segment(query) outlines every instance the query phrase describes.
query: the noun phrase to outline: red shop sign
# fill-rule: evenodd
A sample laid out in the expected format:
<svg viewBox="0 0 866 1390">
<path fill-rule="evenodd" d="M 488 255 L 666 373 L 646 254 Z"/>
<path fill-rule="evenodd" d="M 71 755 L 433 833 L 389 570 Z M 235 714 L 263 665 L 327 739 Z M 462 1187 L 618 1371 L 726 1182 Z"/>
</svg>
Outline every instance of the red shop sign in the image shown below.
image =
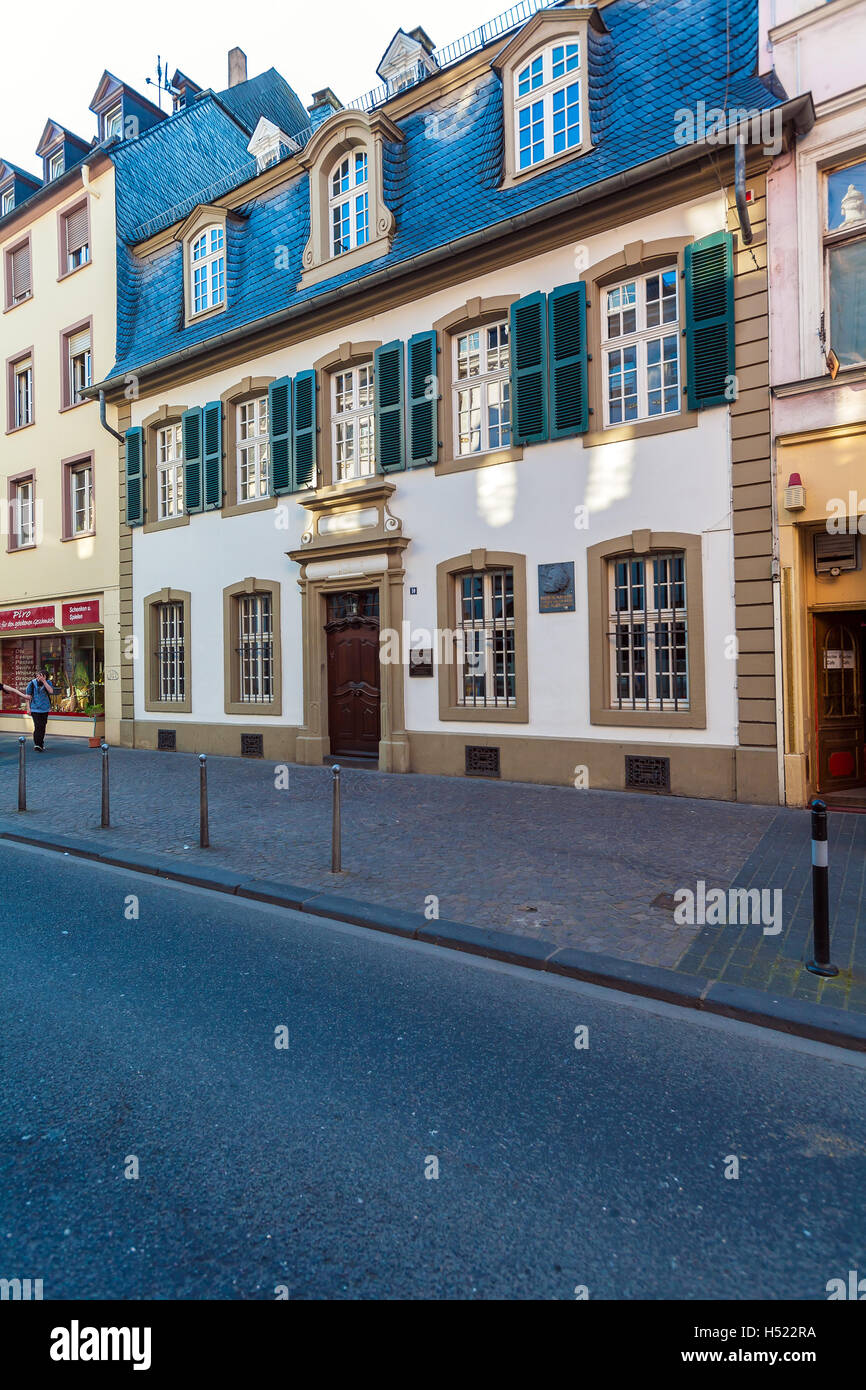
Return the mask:
<svg viewBox="0 0 866 1390">
<path fill-rule="evenodd" d="M 0 632 L 11 632 L 28 631 L 48 627 L 55 627 L 55 608 L 54 604 L 26 608 L 18 608 L 0 611 Z"/>
<path fill-rule="evenodd" d="M 99 622 L 99 599 L 94 599 L 76 603 L 62 604 L 62 626 Z"/>
</svg>

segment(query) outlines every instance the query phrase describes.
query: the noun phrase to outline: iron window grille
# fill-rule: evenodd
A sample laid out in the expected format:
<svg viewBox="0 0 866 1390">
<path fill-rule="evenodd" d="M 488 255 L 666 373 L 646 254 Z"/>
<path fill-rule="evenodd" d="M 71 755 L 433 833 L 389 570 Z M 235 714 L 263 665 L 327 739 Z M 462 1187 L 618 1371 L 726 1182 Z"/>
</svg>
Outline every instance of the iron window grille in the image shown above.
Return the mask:
<svg viewBox="0 0 866 1390">
<path fill-rule="evenodd" d="M 272 603 L 270 594 L 243 595 L 238 601 L 239 627 L 239 639 L 240 701 L 246 703 L 268 703 L 274 700 L 274 644 L 272 624 Z"/>
<path fill-rule="evenodd" d="M 685 560 L 682 551 L 667 554 L 623 557 L 610 561 L 610 616 L 611 706 L 616 709 L 662 712 L 689 710 L 689 694 Z"/>
<path fill-rule="evenodd" d="M 470 707 L 510 707 L 517 704 L 516 679 L 514 593 L 513 569 L 464 572 L 456 577 L 457 629 L 456 633 L 457 685 L 457 705 Z"/>
<path fill-rule="evenodd" d="M 159 700 L 165 702 L 182 702 L 185 697 L 185 639 L 183 603 L 170 602 L 159 605 L 158 616 L 159 643 L 158 650 Z"/>
</svg>

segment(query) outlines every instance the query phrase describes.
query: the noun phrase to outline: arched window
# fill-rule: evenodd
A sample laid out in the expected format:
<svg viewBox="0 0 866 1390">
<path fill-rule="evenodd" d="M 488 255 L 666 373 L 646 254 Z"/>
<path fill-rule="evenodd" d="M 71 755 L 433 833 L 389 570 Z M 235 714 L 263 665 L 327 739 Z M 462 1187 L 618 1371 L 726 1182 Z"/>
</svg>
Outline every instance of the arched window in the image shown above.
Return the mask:
<svg viewBox="0 0 866 1390">
<path fill-rule="evenodd" d="M 578 37 L 572 40 L 546 46 L 517 71 L 515 82 L 515 112 L 517 161 L 518 169 L 522 170 L 581 145 L 581 44 Z"/>
<path fill-rule="evenodd" d="M 367 243 L 370 238 L 368 172 L 368 156 L 365 150 L 357 150 L 343 157 L 335 167 L 330 177 L 329 220 L 331 231 L 331 254 L 336 257 Z"/>
<path fill-rule="evenodd" d="M 203 230 L 190 242 L 190 265 L 192 300 L 192 313 L 197 314 L 209 309 L 223 305 L 225 301 L 225 232 L 223 226 L 213 226 Z"/>
</svg>

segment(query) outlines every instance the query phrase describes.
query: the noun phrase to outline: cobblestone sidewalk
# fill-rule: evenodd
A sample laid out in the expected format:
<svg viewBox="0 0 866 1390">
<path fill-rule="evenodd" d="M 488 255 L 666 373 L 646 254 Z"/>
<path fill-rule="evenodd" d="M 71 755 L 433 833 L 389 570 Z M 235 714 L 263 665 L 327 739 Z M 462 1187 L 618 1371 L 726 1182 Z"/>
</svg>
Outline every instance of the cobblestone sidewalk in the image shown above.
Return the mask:
<svg viewBox="0 0 866 1390">
<path fill-rule="evenodd" d="M 110 751 L 112 830 L 99 831 L 100 753 L 79 741 L 53 741 L 44 756 L 28 752 L 28 825 L 100 838 L 115 849 L 124 845 L 243 871 L 249 877 L 273 879 L 417 912 L 435 895 L 441 917 L 735 982 L 866 1011 L 866 934 L 856 932 L 866 901 L 866 816 L 831 816 L 831 930 L 839 980 L 825 984 L 803 970 L 811 919 L 808 813 L 802 811 L 644 795 L 343 769 L 343 874 L 330 874 L 331 775 L 328 769 L 288 765 L 286 780 L 270 762 L 209 757 L 210 851 L 198 849 L 198 762 L 194 755 L 117 749 Z M 783 889 L 784 927 L 778 936 L 765 936 L 760 928 L 681 926 L 674 924 L 671 895 L 702 880 L 708 890 L 733 886 Z M 15 815 L 17 746 L 14 736 L 0 735 L 0 817 Z"/>
</svg>

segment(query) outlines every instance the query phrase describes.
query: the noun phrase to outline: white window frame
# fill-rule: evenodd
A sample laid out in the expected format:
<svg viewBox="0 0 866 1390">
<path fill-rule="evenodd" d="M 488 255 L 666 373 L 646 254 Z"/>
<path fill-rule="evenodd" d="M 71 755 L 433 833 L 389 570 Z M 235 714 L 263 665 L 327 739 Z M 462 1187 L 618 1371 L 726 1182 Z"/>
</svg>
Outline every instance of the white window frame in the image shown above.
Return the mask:
<svg viewBox="0 0 866 1390">
<path fill-rule="evenodd" d="M 834 347 L 834 333 L 831 290 L 831 261 L 833 250 L 859 242 L 866 238 L 866 217 L 845 225 L 831 229 L 829 225 L 829 178 L 837 174 L 844 174 L 845 170 L 866 165 L 866 160 L 862 157 L 838 163 L 824 171 L 822 182 L 822 245 L 824 292 L 824 302 L 826 306 L 826 341 L 828 350 Z M 840 361 L 839 372 L 862 369 L 864 362 L 850 362 L 844 363 Z M 841 342 L 837 337 L 837 346 L 841 347 Z"/>
<path fill-rule="evenodd" d="M 682 396 L 681 305 L 679 272 L 675 264 L 629 276 L 616 283 L 600 287 L 600 307 L 602 354 L 602 384 L 605 429 L 647 421 L 666 419 L 682 413 Z M 611 356 L 619 352 L 621 377 L 625 375 L 625 351 L 635 348 L 637 413 L 626 417 L 624 394 L 621 401 L 622 419 L 612 418 L 610 364 Z M 658 279 L 660 314 L 664 313 L 665 289 L 664 276 L 673 277 L 674 295 L 674 317 L 649 326 L 647 290 L 650 282 Z M 664 385 L 664 342 L 667 338 L 673 340 L 676 366 L 676 382 Z M 650 412 L 649 372 L 660 366 L 660 387 L 652 387 L 652 393 L 659 392 L 661 409 Z M 631 321 L 625 316 L 634 310 L 635 329 L 617 333 L 610 330 L 609 316 L 618 314 L 621 328 Z M 634 287 L 634 302 L 616 307 L 610 304 L 612 296 Z M 650 344 L 661 343 L 659 364 L 648 363 Z M 676 394 L 676 406 L 665 410 L 665 392 L 673 390 Z"/>
<path fill-rule="evenodd" d="M 509 566 L 482 570 L 462 571 L 454 576 L 456 655 L 456 705 L 468 708 L 512 708 L 517 706 L 517 646 L 514 569 Z"/>
<path fill-rule="evenodd" d="M 182 704 L 186 697 L 185 631 L 183 602 L 171 600 L 157 604 L 157 624 L 158 702 Z"/>
<path fill-rule="evenodd" d="M 328 174 L 328 219 L 330 254 L 333 259 L 370 242 L 370 203 L 369 158 L 366 149 L 353 149 L 343 156 Z M 340 213 L 340 235 L 338 240 L 335 213 Z"/>
<path fill-rule="evenodd" d="M 26 548 L 35 545 L 35 490 L 34 479 L 30 477 L 14 483 L 14 509 L 15 549 Z"/>
<path fill-rule="evenodd" d="M 122 139 L 123 131 L 123 111 L 120 103 L 106 111 L 103 120 L 103 139 L 107 140 L 115 136 Z"/>
<path fill-rule="evenodd" d="M 33 424 L 33 359 L 29 357 L 18 362 L 13 365 L 13 386 L 14 394 L 13 417 L 15 429 Z M 22 412 L 22 390 L 25 407 Z"/>
<path fill-rule="evenodd" d="M 510 352 L 509 320 L 505 318 L 476 327 L 456 331 L 452 336 L 452 401 L 455 450 L 457 457 L 471 457 L 511 447 Z M 499 412 L 499 418 L 494 425 L 491 417 L 493 411 Z M 491 334 L 496 334 L 496 342 L 490 343 Z M 473 370 L 473 356 L 476 360 L 477 370 Z M 473 347 L 472 339 L 477 339 L 477 347 Z"/>
<path fill-rule="evenodd" d="M 211 224 L 197 232 L 190 241 L 189 248 L 190 300 L 191 315 L 194 316 L 225 305 L 226 300 L 225 229 L 221 224 Z"/>
<path fill-rule="evenodd" d="M 157 506 L 157 517 L 159 521 L 171 520 L 183 515 L 184 501 L 184 475 L 182 425 L 178 422 L 157 427 L 155 434 Z"/>
<path fill-rule="evenodd" d="M 579 36 L 570 35 L 549 43 L 532 54 L 515 70 L 513 79 L 515 174 L 524 173 L 571 151 L 579 152 L 584 138 L 583 126 L 584 42 Z M 573 98 L 577 116 L 577 138 L 569 141 L 568 99 L 565 100 L 565 142 L 556 148 L 555 96 L 572 88 L 577 88 Z M 521 113 L 530 111 L 530 129 L 538 119 L 541 127 L 541 154 L 523 163 L 521 157 Z M 554 54 L 562 50 L 562 71 L 554 75 Z M 521 83 L 526 75 L 529 88 L 521 94 Z M 540 116 L 532 110 L 537 105 L 541 106 Z M 532 138 L 529 147 L 531 153 L 536 142 Z"/>
<path fill-rule="evenodd" d="M 238 403 L 236 408 L 237 472 L 237 500 L 240 505 L 262 499 L 269 495 L 269 432 L 268 395 L 264 394 Z"/>
<path fill-rule="evenodd" d="M 68 405 L 73 406 L 83 402 L 81 392 L 92 384 L 92 346 L 89 329 L 70 333 L 66 339 L 68 383 Z M 76 353 L 72 352 L 73 340 L 86 331 L 88 336 L 87 344 Z"/>
<path fill-rule="evenodd" d="M 0 211 L 0 215 L 4 216 L 14 210 L 14 189 L 10 189 L 2 192 L 2 211 Z"/>
<path fill-rule="evenodd" d="M 65 157 L 62 149 L 53 153 L 48 156 L 48 182 L 53 181 L 60 177 L 65 171 Z"/>
<path fill-rule="evenodd" d="M 371 359 L 331 373 L 331 435 L 334 482 L 342 482 L 374 475 L 376 469 L 375 446 L 374 383 L 374 367 Z"/>
<path fill-rule="evenodd" d="M 264 592 L 237 595 L 234 600 L 238 605 L 239 702 L 247 704 L 269 704 L 274 702 L 275 682 L 274 662 L 275 658 L 274 615 L 273 594 Z"/>
<path fill-rule="evenodd" d="M 610 674 L 610 707 L 615 710 L 657 713 L 684 712 L 690 710 L 690 679 L 688 641 L 688 595 L 685 551 L 630 554 L 612 557 L 607 561 L 608 631 Z M 685 695 L 677 693 L 676 678 L 681 675 L 685 683 Z M 659 693 L 659 680 L 667 683 L 667 692 Z M 683 669 L 677 667 L 677 652 L 682 653 Z M 625 583 L 618 566 L 626 566 Z M 643 677 L 643 688 L 640 692 L 637 677 Z M 634 658 L 641 653 L 639 664 Z"/>
<path fill-rule="evenodd" d="M 73 537 L 88 535 L 94 531 L 93 496 L 93 466 L 90 460 L 70 467 L 68 479 L 69 493 L 69 512 L 70 532 Z M 79 494 L 84 494 L 80 507 L 82 514 L 82 524 L 78 525 L 77 518 L 79 511 Z M 83 490 L 81 485 L 83 479 Z"/>
</svg>

